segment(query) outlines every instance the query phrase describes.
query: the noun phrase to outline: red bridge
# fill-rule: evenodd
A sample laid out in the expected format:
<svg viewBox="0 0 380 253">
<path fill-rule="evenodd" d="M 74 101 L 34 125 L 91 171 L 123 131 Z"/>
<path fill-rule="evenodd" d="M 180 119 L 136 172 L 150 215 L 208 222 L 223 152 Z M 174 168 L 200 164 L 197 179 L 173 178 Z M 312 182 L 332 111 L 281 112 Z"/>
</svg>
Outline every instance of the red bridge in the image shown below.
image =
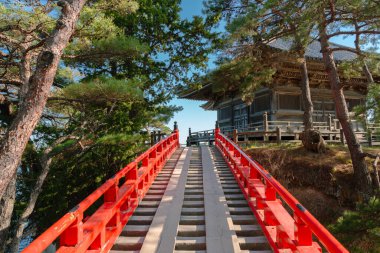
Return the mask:
<svg viewBox="0 0 380 253">
<path fill-rule="evenodd" d="M 60 219 L 26 248 L 23 253 L 42 252 L 55 241 L 57 245 L 57 252 L 166 252 L 254 252 L 258 253 L 277 252 L 348 252 L 292 195 L 259 164 L 249 157 L 234 143 L 221 133 L 219 129 L 215 129 L 215 147 L 204 146 L 182 148 L 179 144 L 179 133 L 177 127 L 170 136 L 156 144 L 115 175 Z M 85 217 L 86 210 L 103 197 L 103 203 L 92 216 Z"/>
</svg>

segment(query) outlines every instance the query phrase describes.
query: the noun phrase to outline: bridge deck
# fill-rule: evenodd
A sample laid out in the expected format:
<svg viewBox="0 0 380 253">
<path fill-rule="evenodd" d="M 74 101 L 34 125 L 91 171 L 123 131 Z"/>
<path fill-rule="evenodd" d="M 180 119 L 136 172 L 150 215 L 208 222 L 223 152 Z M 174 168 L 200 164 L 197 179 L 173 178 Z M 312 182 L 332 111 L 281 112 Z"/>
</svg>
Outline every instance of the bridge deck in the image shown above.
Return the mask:
<svg viewBox="0 0 380 253">
<path fill-rule="evenodd" d="M 123 230 L 110 252 L 116 253 L 123 252 L 144 252 L 148 253 L 157 252 L 165 253 L 172 252 L 251 252 L 264 253 L 272 251 L 233 175 L 217 149 L 213 147 L 201 146 L 178 149 L 169 160 L 154 182 Z"/>
</svg>

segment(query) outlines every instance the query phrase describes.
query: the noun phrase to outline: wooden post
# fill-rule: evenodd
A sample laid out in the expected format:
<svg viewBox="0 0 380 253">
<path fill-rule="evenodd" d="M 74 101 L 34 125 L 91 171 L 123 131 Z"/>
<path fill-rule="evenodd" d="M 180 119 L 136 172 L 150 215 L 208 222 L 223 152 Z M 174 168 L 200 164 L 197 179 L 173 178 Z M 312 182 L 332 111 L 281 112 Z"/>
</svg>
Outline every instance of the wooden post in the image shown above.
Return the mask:
<svg viewBox="0 0 380 253">
<path fill-rule="evenodd" d="M 264 133 L 263 137 L 264 141 L 268 141 L 268 138 L 267 133 L 269 130 L 268 115 L 267 111 L 266 113 L 265 111 L 263 114 L 263 121 Z"/>
<path fill-rule="evenodd" d="M 345 143 L 344 134 L 343 129 L 340 129 L 340 139 L 342 144 L 344 145 Z"/>
<path fill-rule="evenodd" d="M 269 113 L 265 112 L 263 114 L 263 123 L 264 131 L 267 132 L 269 128 L 268 119 L 268 114 Z"/>
<path fill-rule="evenodd" d="M 328 114 L 328 123 L 327 121 L 328 127 L 328 133 L 329 139 L 331 142 L 332 138 L 333 140 L 331 132 L 333 130 L 333 126 L 332 115 L 330 114 Z"/>
<path fill-rule="evenodd" d="M 233 140 L 236 144 L 238 141 L 238 134 L 237 136 L 238 131 L 239 130 L 235 129 L 233 131 Z"/>
<path fill-rule="evenodd" d="M 158 132 L 158 141 L 157 142 L 161 141 L 162 139 L 162 135 L 160 129 Z"/>
<path fill-rule="evenodd" d="M 333 130 L 332 129 L 332 116 L 330 113 L 328 116 L 328 123 L 329 131 Z"/>
<path fill-rule="evenodd" d="M 153 131 L 153 145 L 157 143 L 157 136 L 156 131 Z"/>
<path fill-rule="evenodd" d="M 277 142 L 279 145 L 281 142 L 281 131 L 280 127 L 276 127 Z"/>
<path fill-rule="evenodd" d="M 372 141 L 373 135 L 372 131 L 370 128 L 368 131 L 368 145 L 371 146 L 373 145 Z"/>
<path fill-rule="evenodd" d="M 150 143 L 152 147 L 155 143 L 154 142 L 154 132 L 151 132 L 150 135 Z"/>
</svg>

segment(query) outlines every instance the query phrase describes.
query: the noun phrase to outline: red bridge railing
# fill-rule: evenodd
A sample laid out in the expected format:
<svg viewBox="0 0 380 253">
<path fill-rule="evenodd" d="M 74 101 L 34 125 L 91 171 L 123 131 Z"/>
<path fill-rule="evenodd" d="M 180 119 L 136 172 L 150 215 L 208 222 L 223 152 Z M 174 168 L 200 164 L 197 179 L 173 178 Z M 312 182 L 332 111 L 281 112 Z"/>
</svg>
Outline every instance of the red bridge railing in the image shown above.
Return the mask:
<svg viewBox="0 0 380 253">
<path fill-rule="evenodd" d="M 348 252 L 313 216 L 310 212 L 305 209 L 292 195 L 259 164 L 243 152 L 236 144 L 221 133 L 218 127 L 215 131 L 215 143 L 234 175 L 250 206 L 261 226 L 268 240 L 275 252 L 322 252 L 320 245 L 313 241 L 313 235 L 317 238 L 322 245 L 330 252 L 336 253 L 341 252 Z M 292 216 L 283 205 L 283 200 L 293 212 Z"/>
<path fill-rule="evenodd" d="M 88 250 L 96 250 L 93 252 L 108 252 L 121 232 L 130 217 L 136 208 L 140 199 L 144 197 L 150 186 L 167 161 L 179 145 L 179 133 L 175 123 L 175 130 L 170 136 L 156 144 L 142 154 L 134 161 L 118 172 L 115 176 L 108 180 L 79 204 L 60 219 L 23 250 L 23 253 L 32 253 L 41 252 L 51 244 L 59 238 L 59 246 L 56 252 L 85 252 Z M 84 219 L 84 212 L 102 197 L 103 195 L 103 203 L 94 214 Z"/>
</svg>

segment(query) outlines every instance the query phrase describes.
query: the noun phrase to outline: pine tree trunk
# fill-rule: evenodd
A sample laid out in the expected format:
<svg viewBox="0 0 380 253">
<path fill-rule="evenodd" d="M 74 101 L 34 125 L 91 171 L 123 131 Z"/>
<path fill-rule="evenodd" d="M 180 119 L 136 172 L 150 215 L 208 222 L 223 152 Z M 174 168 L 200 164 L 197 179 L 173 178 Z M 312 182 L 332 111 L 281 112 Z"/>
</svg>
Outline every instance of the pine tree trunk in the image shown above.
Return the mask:
<svg viewBox="0 0 380 253">
<path fill-rule="evenodd" d="M 25 227 L 27 226 L 28 220 L 33 211 L 39 195 L 41 193 L 43 184 L 46 178 L 50 168 L 51 161 L 52 159 L 48 157 L 48 154 L 44 154 L 41 159 L 42 170 L 30 195 L 28 204 L 19 218 L 17 222 L 15 234 L 11 242 L 9 252 L 14 253 L 19 252 L 19 247 Z"/>
<path fill-rule="evenodd" d="M 335 104 L 336 112 L 337 117 L 342 127 L 344 135 L 345 136 L 350 153 L 354 170 L 354 174 L 356 181 L 356 187 L 362 197 L 366 200 L 368 200 L 372 193 L 372 186 L 370 174 L 365 161 L 365 157 L 363 154 L 362 149 L 355 134 L 351 123 L 350 123 L 348 110 L 343 91 L 343 87 L 340 81 L 337 68 L 333 58 L 333 54 L 329 46 L 327 34 L 325 26 L 321 25 L 320 30 L 320 35 L 321 51 L 323 55 L 323 59 L 329 79 L 333 95 L 333 99 Z"/>
<path fill-rule="evenodd" d="M 305 130 L 305 131 L 309 130 L 313 128 L 313 121 L 312 117 L 313 113 L 313 106 L 312 102 L 311 97 L 309 82 L 307 66 L 306 60 L 304 54 L 299 59 L 301 75 L 301 83 L 302 99 L 304 112 L 303 119 Z"/>
<path fill-rule="evenodd" d="M 14 175 L 7 186 L 4 194 L 0 201 L 0 220 L 3 222 L 0 222 L 0 252 L 5 252 L 5 248 L 7 247 L 7 240 L 9 236 L 9 232 L 14 205 L 15 201 L 16 193 L 16 174 L 14 174 Z"/>
<path fill-rule="evenodd" d="M 37 64 L 34 73 L 30 79 L 27 93 L 24 100 L 21 104 L 17 115 L 11 125 L 8 129 L 1 144 L 0 151 L 0 198 L 3 196 L 5 189 L 16 170 L 26 145 L 32 133 L 40 118 L 46 103 L 57 69 L 62 54 L 64 49 L 68 43 L 70 38 L 73 33 L 75 26 L 81 10 L 87 0 L 72 0 L 70 1 L 61 1 L 57 2 L 62 6 L 62 14 L 58 21 L 55 29 L 45 43 L 37 60 Z"/>
<path fill-rule="evenodd" d="M 374 80 L 372 74 L 369 69 L 368 66 L 364 60 L 363 63 L 364 61 L 363 66 L 363 71 L 369 84 L 374 83 Z"/>
<path fill-rule="evenodd" d="M 321 153 L 325 152 L 325 142 L 322 137 L 319 131 L 313 129 L 313 105 L 310 90 L 308 73 L 307 64 L 303 48 L 298 53 L 298 60 L 301 76 L 301 82 L 302 100 L 304 112 L 303 119 L 304 126 L 304 130 L 300 137 L 303 145 L 306 150 L 314 152 Z M 300 44 L 296 47 L 301 48 Z"/>
</svg>

